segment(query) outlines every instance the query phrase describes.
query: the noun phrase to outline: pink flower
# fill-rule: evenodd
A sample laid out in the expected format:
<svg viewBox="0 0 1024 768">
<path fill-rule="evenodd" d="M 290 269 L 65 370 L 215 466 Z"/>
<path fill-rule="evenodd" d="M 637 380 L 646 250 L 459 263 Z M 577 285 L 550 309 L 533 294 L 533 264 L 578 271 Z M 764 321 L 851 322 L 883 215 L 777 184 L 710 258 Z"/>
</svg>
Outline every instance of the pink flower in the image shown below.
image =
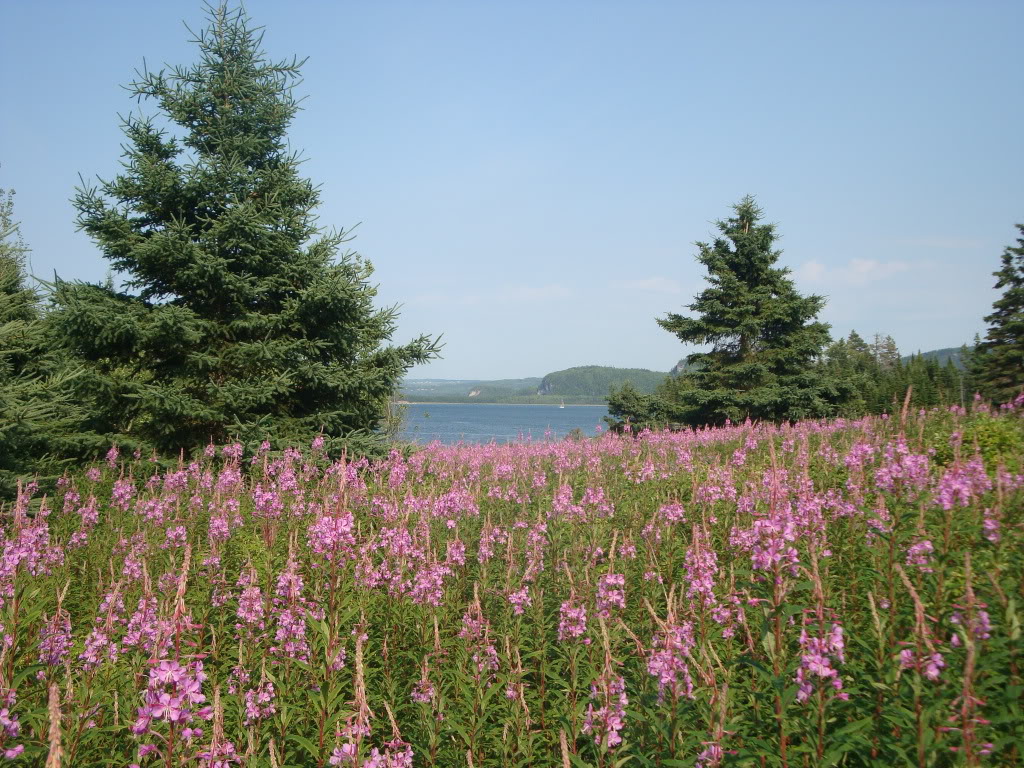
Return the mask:
<svg viewBox="0 0 1024 768">
<path fill-rule="evenodd" d="M 586 608 L 581 604 L 575 606 L 571 600 L 563 602 L 560 608 L 560 619 L 558 631 L 558 637 L 561 642 L 585 636 L 587 631 L 587 619 Z"/>
<path fill-rule="evenodd" d="M 929 573 L 934 570 L 930 567 L 931 561 L 931 555 L 934 551 L 934 547 L 930 541 L 925 539 L 917 541 L 907 550 L 906 561 L 907 565 L 915 565 L 923 572 Z"/>
<path fill-rule="evenodd" d="M 671 625 L 655 635 L 652 641 L 652 650 L 648 662 L 648 673 L 658 679 L 659 702 L 663 701 L 667 692 L 675 699 L 681 697 L 694 698 L 694 688 L 687 660 L 694 645 L 693 626 L 689 621 L 679 625 Z"/>
<path fill-rule="evenodd" d="M 254 688 L 246 690 L 244 695 L 245 711 L 245 724 L 250 725 L 275 714 L 276 710 L 274 703 L 276 696 L 273 682 L 267 681 Z"/>
<path fill-rule="evenodd" d="M 940 677 L 941 671 L 946 666 L 943 658 L 941 654 L 936 652 L 932 654 L 925 662 L 924 676 L 928 679 L 934 681 Z"/>
<path fill-rule="evenodd" d="M 704 605 L 712 605 L 715 601 L 714 588 L 716 575 L 718 571 L 716 553 L 711 547 L 707 535 L 702 529 L 695 525 L 693 529 L 693 541 L 686 553 L 685 560 L 686 576 L 688 583 L 687 597 L 696 598 Z"/>
<path fill-rule="evenodd" d="M 803 651 L 795 679 L 798 685 L 797 700 L 802 703 L 808 700 L 817 686 L 822 685 L 827 679 L 835 692 L 843 688 L 842 678 L 834 667 L 833 663 L 843 663 L 845 659 L 844 649 L 845 645 L 841 624 L 833 623 L 825 636 L 809 634 L 806 625 L 801 632 L 799 643 Z M 819 628 L 819 633 L 824 632 L 824 628 Z"/>
<path fill-rule="evenodd" d="M 595 745 L 604 745 L 610 748 L 619 745 L 622 740 L 620 733 L 625 726 L 625 710 L 629 702 L 625 689 L 625 682 L 621 676 L 604 673 L 591 687 L 591 701 L 588 705 L 582 728 L 584 734 L 593 734 Z M 593 706 L 595 702 L 602 704 L 598 709 Z"/>
<path fill-rule="evenodd" d="M 605 574 L 600 577 L 598 581 L 597 606 L 598 614 L 604 618 L 609 618 L 612 614 L 613 609 L 625 609 L 625 597 L 624 593 L 625 579 L 624 574 Z"/>
<path fill-rule="evenodd" d="M 429 679 L 423 678 L 415 686 L 411 694 L 411 698 L 414 702 L 427 704 L 432 702 L 436 694 L 435 688 Z"/>
<path fill-rule="evenodd" d="M 524 586 L 519 590 L 508 595 L 507 599 L 513 606 L 513 611 L 514 615 L 522 615 L 527 607 L 529 607 L 532 603 L 528 587 Z"/>
</svg>

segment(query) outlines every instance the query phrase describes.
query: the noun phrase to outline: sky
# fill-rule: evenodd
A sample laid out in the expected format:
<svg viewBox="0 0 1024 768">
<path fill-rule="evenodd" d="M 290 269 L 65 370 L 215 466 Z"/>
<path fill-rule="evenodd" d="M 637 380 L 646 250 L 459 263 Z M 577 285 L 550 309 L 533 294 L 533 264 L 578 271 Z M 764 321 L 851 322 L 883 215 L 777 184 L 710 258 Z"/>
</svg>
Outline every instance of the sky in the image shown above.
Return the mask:
<svg viewBox="0 0 1024 768">
<path fill-rule="evenodd" d="M 704 282 L 694 242 L 710 239 L 734 202 L 752 193 L 780 234 L 781 259 L 801 291 L 828 297 L 822 316 L 836 335 L 890 333 L 904 352 L 962 345 L 983 331 L 996 293 L 992 274 L 1024 215 L 1024 65 L 1019 38 L 1024 2 L 665 2 L 580 0 L 289 2 L 251 0 L 245 3 L 271 58 L 308 57 L 297 94 L 306 98 L 288 137 L 305 159 L 302 172 L 321 186 L 320 223 L 335 229 L 357 228 L 351 247 L 373 262 L 381 306 L 401 305 L 396 343 L 425 333 L 444 337 L 443 359 L 412 369 L 415 378 L 487 379 L 535 376 L 576 365 L 610 365 L 667 370 L 690 351 L 654 321 L 669 312 L 683 313 Z M 121 152 L 120 114 L 156 112 L 155 104 L 134 102 L 123 88 L 137 68 L 193 63 L 198 55 L 187 31 L 205 26 L 201 2 L 0 0 L 0 188 L 16 189 L 15 210 L 37 277 L 103 281 L 110 268 L 92 241 L 77 229 L 70 199 L 79 181 L 116 175 Z"/>
</svg>

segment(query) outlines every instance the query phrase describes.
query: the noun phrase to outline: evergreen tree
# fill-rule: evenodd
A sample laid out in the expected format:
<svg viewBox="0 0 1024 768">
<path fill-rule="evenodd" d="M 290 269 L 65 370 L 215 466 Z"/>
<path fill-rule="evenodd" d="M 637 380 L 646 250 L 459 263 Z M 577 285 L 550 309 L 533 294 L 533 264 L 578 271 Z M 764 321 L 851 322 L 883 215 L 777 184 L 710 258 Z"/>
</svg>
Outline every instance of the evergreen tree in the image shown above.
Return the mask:
<svg viewBox="0 0 1024 768">
<path fill-rule="evenodd" d="M 67 368 L 65 359 L 54 351 L 40 311 L 38 294 L 27 285 L 25 269 L 26 249 L 13 218 L 13 192 L 0 192 L 0 498 L 11 498 L 19 480 L 51 480 L 62 471 L 65 457 L 80 454 L 89 442 L 89 436 L 81 434 L 82 414 L 76 403 L 70 386 L 74 375 Z"/>
<path fill-rule="evenodd" d="M 687 423 L 687 412 L 683 404 L 683 393 L 692 387 L 686 376 L 671 372 L 656 388 L 654 392 L 649 394 L 640 391 L 629 381 L 618 388 L 612 387 L 609 393 L 607 404 L 609 415 L 605 420 L 613 430 L 622 431 L 627 424 L 635 431 L 679 426 Z"/>
<path fill-rule="evenodd" d="M 895 341 L 891 335 L 884 335 L 876 334 L 874 338 L 874 342 L 871 346 L 873 353 L 878 364 L 883 370 L 892 370 L 898 366 L 901 360 L 901 356 Z"/>
<path fill-rule="evenodd" d="M 822 365 L 828 378 L 834 382 L 838 390 L 838 415 L 850 418 L 856 418 L 876 411 L 882 372 L 871 347 L 856 331 L 852 331 L 847 339 L 840 339 L 830 345 L 826 350 Z"/>
<path fill-rule="evenodd" d="M 940 379 L 940 405 L 960 404 L 964 401 L 963 385 L 963 373 L 951 356 L 942 367 Z"/>
<path fill-rule="evenodd" d="M 688 307 L 698 316 L 694 318 L 671 314 L 657 322 L 687 344 L 711 345 L 711 351 L 693 353 L 686 359 L 692 370 L 682 375 L 687 385 L 679 391 L 679 402 L 690 424 L 716 424 L 748 418 L 777 421 L 831 415 L 840 394 L 834 382 L 817 363 L 829 338 L 829 326 L 815 320 L 825 301 L 821 296 L 802 296 L 797 292 L 787 269 L 774 266 L 781 253 L 774 249 L 777 236 L 773 225 L 761 223 L 762 212 L 749 195 L 734 207 L 734 216 L 717 224 L 721 234 L 712 244 L 698 243 L 698 259 L 707 269 L 709 286 Z"/>
<path fill-rule="evenodd" d="M 932 359 L 927 359 L 918 354 L 911 357 L 907 364 L 909 383 L 912 388 L 911 399 L 911 406 L 928 408 L 937 404 L 939 394 L 936 386 L 939 369 L 937 362 Z"/>
<path fill-rule="evenodd" d="M 271 62 L 261 50 L 262 36 L 241 10 L 211 9 L 209 27 L 197 36 L 199 63 L 157 73 L 141 72 L 129 91 L 159 107 L 159 119 L 132 116 L 125 120 L 124 172 L 109 182 L 77 191 L 78 225 L 90 235 L 117 272 L 128 276 L 122 291 L 103 285 L 61 282 L 56 285 L 54 322 L 66 346 L 88 365 L 81 391 L 93 394 L 97 428 L 120 439 L 137 438 L 167 452 L 239 436 L 251 442 L 267 438 L 278 444 L 305 441 L 321 430 L 336 449 L 355 440 L 365 449 L 387 413 L 388 400 L 408 367 L 436 356 L 437 345 L 424 335 L 402 346 L 387 346 L 396 325 L 396 309 L 375 309 L 370 264 L 355 253 L 341 251 L 345 232 L 323 232 L 313 215 L 320 199 L 317 187 L 299 175 L 299 158 L 287 148 L 286 130 L 298 108 L 293 92 L 301 62 Z"/>
<path fill-rule="evenodd" d="M 625 382 L 620 388 L 612 387 L 608 397 L 608 415 L 605 420 L 613 430 L 621 431 L 628 425 L 630 429 L 636 430 L 661 428 L 671 423 L 673 417 L 669 412 L 669 403 L 660 393 L 646 394 L 639 391 L 629 382 Z"/>
<path fill-rule="evenodd" d="M 993 304 L 993 312 L 984 318 L 989 325 L 985 338 L 977 346 L 971 361 L 973 381 L 983 395 L 999 403 L 1011 402 L 1024 388 L 1024 224 L 1017 224 L 1020 235 L 1015 246 L 1007 246 L 1002 256 L 1000 269 L 992 274 L 997 278 L 995 288 L 1004 292 Z"/>
</svg>

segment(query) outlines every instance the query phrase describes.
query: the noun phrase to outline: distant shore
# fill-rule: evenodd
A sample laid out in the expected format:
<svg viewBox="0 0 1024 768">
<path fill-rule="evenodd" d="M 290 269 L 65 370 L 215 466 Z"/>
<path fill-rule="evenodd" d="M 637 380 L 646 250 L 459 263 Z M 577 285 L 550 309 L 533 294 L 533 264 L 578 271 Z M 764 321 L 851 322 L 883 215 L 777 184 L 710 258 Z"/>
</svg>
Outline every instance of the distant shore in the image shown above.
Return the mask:
<svg viewBox="0 0 1024 768">
<path fill-rule="evenodd" d="M 565 403 L 563 406 L 557 403 L 508 403 L 481 401 L 464 401 L 460 402 L 442 401 L 402 401 L 392 401 L 396 405 L 498 405 L 521 406 L 544 406 L 557 408 L 584 407 L 607 407 L 607 403 Z"/>
</svg>

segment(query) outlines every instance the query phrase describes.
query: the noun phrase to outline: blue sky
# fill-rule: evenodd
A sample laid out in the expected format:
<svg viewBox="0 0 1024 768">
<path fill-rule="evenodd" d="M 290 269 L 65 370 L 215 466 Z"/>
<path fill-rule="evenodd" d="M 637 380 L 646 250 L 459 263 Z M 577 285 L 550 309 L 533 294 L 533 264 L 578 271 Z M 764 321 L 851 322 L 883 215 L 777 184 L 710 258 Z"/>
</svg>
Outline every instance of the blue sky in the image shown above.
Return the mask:
<svg viewBox="0 0 1024 768">
<path fill-rule="evenodd" d="M 751 192 L 780 229 L 783 257 L 801 291 L 825 294 L 834 335 L 890 333 L 904 351 L 959 345 L 980 331 L 995 295 L 991 274 L 1024 217 L 1024 98 L 1024 51 L 1018 43 L 1024 10 L 1022 2 L 691 3 L 675 2 L 278 2 L 251 0 L 245 4 L 255 23 L 266 26 L 265 46 L 271 57 L 309 56 L 299 94 L 308 96 L 289 136 L 306 158 L 305 173 L 322 186 L 321 222 L 328 227 L 358 227 L 353 247 L 374 263 L 382 304 L 402 304 L 398 341 L 424 332 L 445 335 L 444 359 L 413 370 L 415 377 L 484 378 L 531 376 L 574 365 L 599 364 L 667 369 L 688 350 L 653 321 L 667 312 L 681 312 L 703 283 L 692 242 L 707 239 L 733 202 Z M 16 189 L 16 211 L 36 275 L 99 281 L 108 267 L 86 235 L 76 232 L 69 199 L 79 178 L 115 175 L 121 148 L 118 115 L 139 108 L 122 88 L 145 58 L 150 67 L 191 63 L 197 54 L 182 23 L 204 25 L 199 2 L 8 2 L 0 4 L 0 63 L 5 74 L 0 122 L 0 187 Z"/>
</svg>

